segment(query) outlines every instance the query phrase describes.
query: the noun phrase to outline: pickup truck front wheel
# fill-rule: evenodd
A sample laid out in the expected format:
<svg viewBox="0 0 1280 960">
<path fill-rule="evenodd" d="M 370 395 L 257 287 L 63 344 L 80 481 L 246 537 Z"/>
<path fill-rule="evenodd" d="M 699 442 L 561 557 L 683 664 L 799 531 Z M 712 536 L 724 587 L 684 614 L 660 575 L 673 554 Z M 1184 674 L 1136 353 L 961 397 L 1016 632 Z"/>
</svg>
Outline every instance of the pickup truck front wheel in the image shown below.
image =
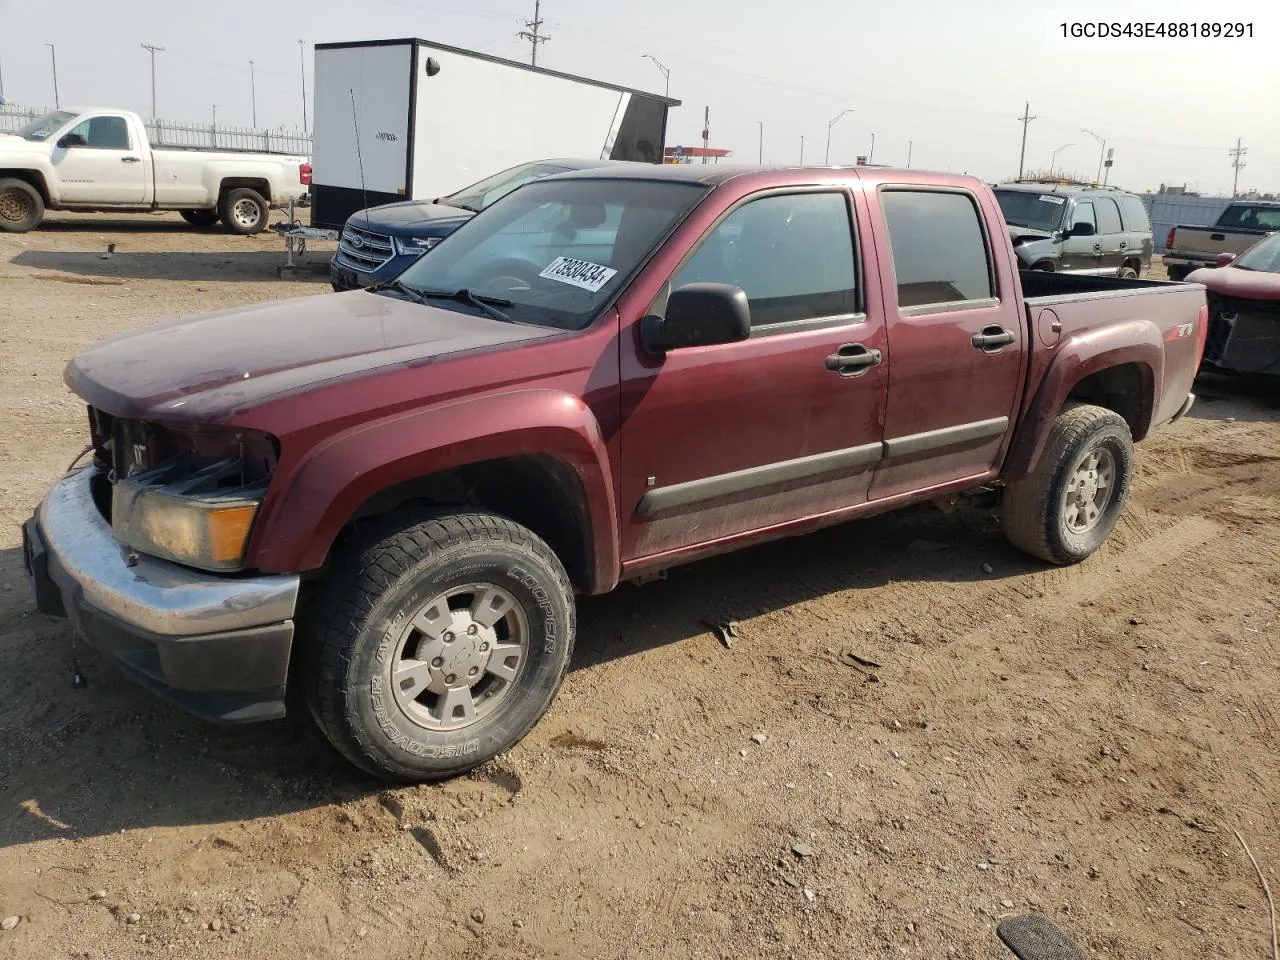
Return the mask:
<svg viewBox="0 0 1280 960">
<path fill-rule="evenodd" d="M 17 179 L 0 179 L 0 229 L 9 232 L 28 232 L 40 224 L 44 214 L 44 203 L 39 191 L 25 181 Z"/>
<path fill-rule="evenodd" d="M 1001 523 L 1010 542 L 1024 552 L 1055 564 L 1071 564 L 1087 558 L 1103 544 L 1122 512 L 1131 484 L 1134 462 L 1133 443 L 1127 422 L 1113 411 L 1093 405 L 1073 405 L 1056 418 L 1038 464 L 1029 475 L 1008 485 L 1001 503 Z"/>
<path fill-rule="evenodd" d="M 569 663 L 574 640 L 575 608 L 568 576 L 550 548 L 532 532 L 504 518 L 484 512 L 443 513 L 417 509 L 379 519 L 340 549 L 333 572 L 301 624 L 306 692 L 313 717 L 333 745 L 355 765 L 381 778 L 401 782 L 425 781 L 456 775 L 485 761 L 521 740 L 549 708 Z"/>
<path fill-rule="evenodd" d="M 270 212 L 269 204 L 257 191 L 249 188 L 234 188 L 224 192 L 219 200 L 218 213 L 219 217 L 226 228 L 233 233 L 241 235 L 257 234 L 267 228 Z"/>
</svg>

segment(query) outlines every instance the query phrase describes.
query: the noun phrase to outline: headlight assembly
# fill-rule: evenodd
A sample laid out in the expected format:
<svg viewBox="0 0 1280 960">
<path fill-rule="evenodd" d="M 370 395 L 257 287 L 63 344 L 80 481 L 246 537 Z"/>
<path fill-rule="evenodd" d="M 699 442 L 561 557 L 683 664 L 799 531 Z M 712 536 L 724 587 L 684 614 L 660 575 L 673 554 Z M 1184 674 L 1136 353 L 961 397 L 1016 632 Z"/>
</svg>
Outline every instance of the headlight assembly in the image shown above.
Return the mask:
<svg viewBox="0 0 1280 960">
<path fill-rule="evenodd" d="M 442 237 L 419 238 L 394 236 L 393 241 L 398 255 L 420 255 L 431 249 L 441 241 Z"/>
<path fill-rule="evenodd" d="M 191 472 L 183 470 L 180 463 L 168 463 L 115 482 L 112 497 L 112 526 L 115 539 L 141 552 L 212 572 L 227 572 L 242 569 L 249 536 L 266 485 L 245 486 L 234 483 L 242 467 L 234 460 L 224 460 Z"/>
</svg>

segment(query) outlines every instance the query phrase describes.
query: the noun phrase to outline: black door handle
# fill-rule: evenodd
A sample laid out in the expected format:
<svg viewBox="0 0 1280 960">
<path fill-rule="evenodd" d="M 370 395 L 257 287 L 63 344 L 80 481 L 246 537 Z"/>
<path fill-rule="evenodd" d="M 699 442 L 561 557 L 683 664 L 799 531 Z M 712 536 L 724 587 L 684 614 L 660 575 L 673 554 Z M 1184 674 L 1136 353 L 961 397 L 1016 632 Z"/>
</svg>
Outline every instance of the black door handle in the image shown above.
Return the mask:
<svg viewBox="0 0 1280 960">
<path fill-rule="evenodd" d="M 847 376 L 856 374 L 880 363 L 882 358 L 881 351 L 877 349 L 868 349 L 860 343 L 843 344 L 835 353 L 825 358 L 824 364 L 827 370 Z"/>
<path fill-rule="evenodd" d="M 1119 243 L 1119 247 L 1121 250 L 1126 249 L 1126 242 L 1122 241 Z"/>
<path fill-rule="evenodd" d="M 141 162 L 141 158 L 131 156 L 121 157 L 121 162 L 126 163 L 136 163 Z"/>
<path fill-rule="evenodd" d="M 1015 334 L 998 325 L 988 325 L 980 333 L 973 335 L 971 342 L 973 347 L 988 352 L 996 352 L 1003 347 L 1013 343 L 1015 339 Z"/>
<path fill-rule="evenodd" d="M 1100 243 L 1096 243 L 1092 246 L 1094 251 L 1099 251 L 1100 249 Z"/>
</svg>

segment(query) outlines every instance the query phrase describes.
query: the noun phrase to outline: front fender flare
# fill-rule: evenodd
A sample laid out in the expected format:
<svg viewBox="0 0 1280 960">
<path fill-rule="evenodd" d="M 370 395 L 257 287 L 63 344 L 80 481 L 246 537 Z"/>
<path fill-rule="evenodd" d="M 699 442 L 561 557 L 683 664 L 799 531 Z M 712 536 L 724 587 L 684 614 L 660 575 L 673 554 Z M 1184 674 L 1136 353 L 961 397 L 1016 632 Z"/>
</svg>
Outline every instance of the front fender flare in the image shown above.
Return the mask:
<svg viewBox="0 0 1280 960">
<path fill-rule="evenodd" d="M 590 526 L 589 537 L 594 593 L 616 586 L 620 568 L 616 503 L 605 442 L 593 413 L 580 398 L 558 390 L 538 389 L 463 400 L 397 414 L 343 431 L 311 449 L 288 475 L 277 479 L 283 487 L 263 504 L 263 524 L 255 527 L 247 555 L 253 566 L 265 572 L 301 572 L 321 568 L 340 530 L 371 496 L 394 486 L 453 468 L 504 457 L 538 455 L 555 458 L 571 468 L 581 484 Z"/>
<path fill-rule="evenodd" d="M 1131 428 L 1135 441 L 1144 439 L 1154 416 L 1156 398 L 1161 395 L 1164 366 L 1164 343 L 1159 329 L 1147 320 L 1131 320 L 1087 332 L 1067 340 L 1057 350 L 1042 378 L 1039 387 L 1024 405 L 1018 428 L 1001 476 L 1006 482 L 1026 476 L 1039 460 L 1053 423 L 1067 401 L 1073 388 L 1087 377 L 1106 369 L 1135 363 L 1141 375 L 1138 414 Z"/>
</svg>

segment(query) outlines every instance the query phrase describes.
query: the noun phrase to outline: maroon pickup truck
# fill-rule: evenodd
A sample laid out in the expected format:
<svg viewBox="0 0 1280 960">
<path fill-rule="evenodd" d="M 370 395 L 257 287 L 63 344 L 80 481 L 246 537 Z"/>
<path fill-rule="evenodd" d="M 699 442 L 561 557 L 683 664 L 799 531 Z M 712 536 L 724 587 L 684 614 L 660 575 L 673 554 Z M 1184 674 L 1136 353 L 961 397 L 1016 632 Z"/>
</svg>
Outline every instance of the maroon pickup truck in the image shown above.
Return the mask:
<svg viewBox="0 0 1280 960">
<path fill-rule="evenodd" d="M 282 717 L 293 684 L 334 746 L 361 768 L 396 781 L 447 777 L 517 743 L 547 710 L 569 663 L 575 635 L 575 599 L 690 560 L 974 488 L 998 488 L 1004 527 L 1015 546 L 1053 564 L 1081 561 L 1101 545 L 1122 511 L 1134 472 L 1133 442 L 1187 412 L 1208 323 L 1200 285 L 1020 272 L 992 191 L 974 178 L 884 169 L 745 169 L 668 166 L 570 173 L 523 186 L 476 217 L 382 289 L 274 302 L 154 325 L 95 345 L 69 363 L 65 381 L 87 403 L 93 462 L 58 480 L 23 530 L 39 610 L 60 616 L 150 689 L 207 718 L 235 722 Z"/>
</svg>

